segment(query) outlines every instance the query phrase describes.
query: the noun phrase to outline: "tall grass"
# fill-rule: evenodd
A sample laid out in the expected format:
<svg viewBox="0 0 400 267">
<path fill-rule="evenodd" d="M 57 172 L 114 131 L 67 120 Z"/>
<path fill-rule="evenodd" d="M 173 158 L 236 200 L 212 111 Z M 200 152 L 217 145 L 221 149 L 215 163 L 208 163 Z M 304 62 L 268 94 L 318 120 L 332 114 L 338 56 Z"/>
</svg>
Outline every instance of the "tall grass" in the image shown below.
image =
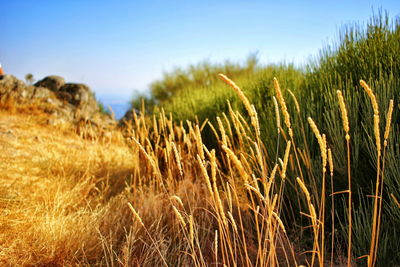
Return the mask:
<svg viewBox="0 0 400 267">
<path fill-rule="evenodd" d="M 346 242 L 337 245 L 346 247 L 348 259 L 355 256 L 369 255 L 370 260 L 379 262 L 383 265 L 399 261 L 398 245 L 395 238 L 385 239 L 390 236 L 400 236 L 392 225 L 400 225 L 398 210 L 390 194 L 399 199 L 399 169 L 396 162 L 399 156 L 397 135 L 390 135 L 384 155 L 378 153 L 380 141 L 376 137 L 385 131 L 385 122 L 391 98 L 396 104 L 400 99 L 395 89 L 400 87 L 399 59 L 400 47 L 398 18 L 391 20 L 388 14 L 379 13 L 372 16 L 367 25 L 353 24 L 342 27 L 337 42 L 321 50 L 319 55 L 303 69 L 297 69 L 289 65 L 258 67 L 257 71 L 250 76 L 241 76 L 233 77 L 255 108 L 260 126 L 260 135 L 264 147 L 266 160 L 278 162 L 277 154 L 285 152 L 285 141 L 290 140 L 295 147 L 292 159 L 297 168 L 288 169 L 289 175 L 298 176 L 307 184 L 311 186 L 315 205 L 321 206 L 321 198 L 326 195 L 331 195 L 333 201 L 326 203 L 325 211 L 331 209 L 336 198 L 336 215 L 328 219 L 325 229 L 334 229 L 327 232 L 324 238 L 336 235 L 337 240 L 352 239 L 349 246 Z M 222 123 L 226 123 L 224 118 L 235 112 L 245 113 L 246 109 L 235 94 L 216 82 L 203 86 L 187 86 L 165 101 L 163 106 L 167 112 L 172 112 L 176 121 L 195 120 L 200 124 L 208 119 L 213 126 L 217 123 L 214 118 L 218 115 Z M 333 160 L 335 164 L 335 178 L 328 181 L 319 170 L 320 146 L 311 129 L 307 127 L 307 117 L 312 117 L 321 132 L 325 133 L 328 146 L 332 151 Z M 288 131 L 283 129 L 276 132 L 273 79 L 275 75 L 281 83 L 282 93 L 286 100 L 288 111 L 291 115 L 292 138 Z M 292 186 L 286 186 L 282 209 L 283 221 L 304 224 L 304 219 L 294 214 L 309 206 Z M 347 107 L 348 123 L 352 127 L 343 133 L 340 103 L 337 99 L 337 90 L 340 90 Z M 372 109 L 368 96 L 360 84 L 359 79 L 364 79 L 373 90 L 377 101 L 378 111 Z M 215 130 L 206 123 L 203 132 L 203 142 L 219 150 L 213 139 Z M 352 224 L 353 218 L 359 223 L 357 216 L 376 218 L 376 222 L 370 225 Z M 395 105 L 392 115 L 392 133 L 398 131 L 398 105 Z M 244 138 L 240 137 L 247 130 L 246 129 L 232 130 L 235 139 L 243 148 Z M 250 124 L 252 119 L 236 114 L 230 124 L 245 121 Z M 341 228 L 337 229 L 330 227 L 336 219 Z M 310 231 L 306 229 L 300 231 L 300 236 L 309 235 Z M 375 248 L 375 240 L 386 245 Z M 380 113 L 380 123 L 373 119 Z M 382 219 L 377 218 L 377 211 L 382 213 Z M 368 238 L 359 238 L 369 231 Z M 355 211 L 354 206 L 361 210 Z M 352 136 L 347 140 L 346 136 Z"/>
<path fill-rule="evenodd" d="M 374 17 L 365 31 L 356 27 L 347 29 L 337 48 L 322 52 L 318 64 L 306 73 L 291 66 L 270 66 L 233 78 L 225 73 L 212 78 L 213 84 L 191 85 L 197 83 L 196 79 L 179 82 L 180 89 L 170 89 L 174 96 L 149 115 L 144 106 L 122 130 L 113 129 L 107 137 L 92 130 L 91 126 L 76 128 L 72 126 L 43 126 L 47 118 L 12 114 L 9 102 L 0 115 L 18 138 L 0 135 L 0 142 L 5 149 L 0 162 L 2 169 L 1 206 L 0 261 L 3 265 L 104 266 L 327 266 L 343 265 L 392 266 L 399 262 L 400 189 L 399 185 L 399 123 L 398 96 L 394 90 L 400 86 L 398 78 L 398 21 L 391 25 L 385 17 Z M 202 103 L 190 102 L 190 95 Z M 39 138 L 29 138 L 33 133 Z M 328 167 L 331 179 L 327 179 Z"/>
<path fill-rule="evenodd" d="M 219 149 L 210 151 L 203 144 L 199 125 L 188 122 L 188 133 L 183 126 L 174 125 L 172 118 L 167 119 L 162 113 L 158 123 L 153 119 L 153 128 L 146 128 L 146 117 L 140 116 L 135 119 L 136 130 L 131 132 L 134 142 L 148 163 L 154 178 L 153 187 L 169 195 L 174 187 L 168 182 L 176 180 L 170 176 L 173 170 L 183 177 L 193 177 L 191 173 L 197 169 L 208 194 L 208 204 L 207 211 L 215 220 L 210 232 L 214 232 L 214 249 L 211 258 L 228 266 L 266 266 L 306 264 L 324 266 L 327 262 L 325 247 L 332 242 L 336 246 L 336 242 L 332 236 L 331 242 L 326 241 L 325 227 L 328 221 L 325 216 L 326 207 L 325 176 L 328 160 L 331 173 L 333 173 L 333 159 L 336 152 L 335 147 L 330 147 L 331 154 L 328 158 L 328 137 L 320 133 L 314 121 L 309 117 L 310 128 L 314 133 L 319 144 L 321 156 L 320 164 L 322 181 L 320 190 L 309 190 L 311 185 L 302 178 L 290 175 L 300 168 L 311 169 L 315 166 L 306 163 L 312 160 L 305 154 L 301 155 L 302 161 L 299 165 L 295 163 L 296 154 L 292 148 L 297 138 L 291 134 L 292 126 L 284 97 L 280 94 L 279 83 L 275 80 L 281 110 L 284 115 L 286 129 L 280 128 L 286 140 L 286 148 L 280 164 L 275 164 L 271 158 L 267 158 L 266 149 L 260 138 L 260 134 L 257 111 L 243 92 L 234 82 L 225 76 L 220 76 L 238 94 L 250 119 L 249 123 L 238 118 L 240 114 L 231 110 L 229 119 L 222 123 L 221 119 L 217 119 L 219 132 L 214 129 Z M 313 241 L 310 250 L 303 257 L 298 254 L 290 240 L 295 235 L 287 235 L 287 228 L 284 221 L 285 213 L 281 213 L 286 193 L 284 189 L 285 181 L 289 182 L 290 187 L 299 196 L 300 206 L 304 202 L 308 208 L 308 213 L 302 211 L 298 213 L 309 219 L 310 226 L 307 222 L 301 226 L 312 229 L 311 235 L 304 234 L 303 238 L 309 238 Z M 204 245 L 211 240 L 202 240 L 196 237 L 196 215 L 193 208 L 186 208 L 180 197 L 175 194 L 168 199 L 174 199 L 171 205 L 188 247 L 187 252 L 195 266 L 207 266 L 212 263 L 206 259 Z M 351 249 L 352 229 L 351 216 L 353 218 L 351 192 L 351 177 L 349 173 L 349 188 L 345 191 L 333 193 L 340 195 L 345 193 L 349 194 L 348 203 L 348 248 L 347 265 L 352 267 L 355 256 Z M 342 106 L 343 124 L 345 132 L 345 139 L 350 149 L 349 126 L 343 96 L 339 93 L 339 102 Z M 378 244 L 373 245 L 371 240 L 371 254 L 367 256 L 369 265 L 376 265 L 373 258 L 378 250 Z M 153 134 L 155 128 L 159 136 L 152 136 L 158 140 L 164 140 L 162 147 L 147 138 Z M 181 171 L 182 165 L 189 164 L 192 160 L 198 162 L 196 166 Z M 375 213 L 370 221 L 378 221 L 382 213 L 381 209 Z M 166 162 L 168 167 L 164 169 L 159 166 L 161 156 L 161 162 Z M 182 147 L 177 153 L 172 147 Z M 376 231 L 371 234 L 377 238 L 379 235 Z M 183 155 L 191 150 L 191 155 Z M 188 159 L 196 154 L 196 159 Z M 348 170 L 352 165 L 348 160 Z M 180 162 L 181 157 L 188 160 Z M 138 213 L 133 209 L 134 214 L 138 217 Z M 171 151 L 161 153 L 163 149 Z M 333 213 L 342 211 L 333 209 Z M 188 135 L 190 142 L 185 142 Z M 141 227 L 147 227 L 142 222 Z M 376 201 L 380 196 L 375 196 Z"/>
</svg>

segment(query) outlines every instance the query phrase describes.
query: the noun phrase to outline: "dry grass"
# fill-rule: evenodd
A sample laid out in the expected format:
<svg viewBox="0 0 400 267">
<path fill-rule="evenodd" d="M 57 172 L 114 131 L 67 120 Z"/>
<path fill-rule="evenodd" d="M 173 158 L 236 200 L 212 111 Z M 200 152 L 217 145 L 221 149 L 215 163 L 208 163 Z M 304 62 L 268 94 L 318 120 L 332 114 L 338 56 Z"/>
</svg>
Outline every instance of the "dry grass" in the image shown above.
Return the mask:
<svg viewBox="0 0 400 267">
<path fill-rule="evenodd" d="M 261 140 L 257 112 L 237 85 L 226 76 L 220 75 L 241 97 L 250 118 L 250 123 L 239 113 L 230 109 L 229 114 L 217 119 L 219 132 L 213 127 L 218 146 L 211 150 L 203 144 L 201 132 L 206 125 L 192 122 L 178 123 L 164 113 L 148 117 L 143 109 L 140 116 L 134 115 L 134 121 L 121 132 L 112 128 L 103 139 L 101 133 L 85 133 L 92 128 L 79 126 L 79 135 L 75 126 L 67 124 L 52 126 L 46 124 L 47 116 L 12 113 L 9 108 L 0 113 L 0 144 L 3 152 L 0 156 L 1 177 L 0 202 L 0 264 L 12 266 L 86 266 L 90 265 L 125 266 L 293 266 L 302 265 L 323 266 L 329 263 L 333 266 L 333 258 L 340 256 L 343 251 L 332 251 L 329 261 L 325 249 L 328 243 L 335 247 L 335 239 L 326 240 L 326 200 L 325 179 L 327 164 L 333 181 L 333 162 L 334 148 L 329 146 L 326 135 L 320 133 L 311 117 L 309 122 L 319 144 L 321 152 L 321 188 L 317 190 L 316 185 L 307 183 L 302 174 L 302 168 L 310 168 L 310 159 L 307 153 L 297 149 L 289 114 L 278 81 L 274 80 L 278 99 L 289 134 L 289 139 L 278 123 L 278 128 L 287 146 L 283 154 L 268 155 Z M 295 216 L 305 216 L 303 229 L 311 228 L 312 250 L 301 254 L 287 233 L 295 227 L 286 224 L 282 217 L 287 184 L 293 188 L 308 211 Z M 352 265 L 351 240 L 351 177 L 348 173 L 349 187 L 349 215 L 348 266 Z M 369 259 L 373 266 L 380 235 L 372 233 L 374 237 Z M 377 202 L 373 220 L 378 230 L 382 203 Z M 344 126 L 348 146 L 350 145 L 349 128 L 344 115 Z M 343 96 L 339 95 L 339 101 L 345 109 Z M 276 117 L 280 113 L 276 103 Z"/>
<path fill-rule="evenodd" d="M 50 126 L 45 124 L 48 119 L 45 115 L 40 116 L 34 115 L 30 116 L 0 112 L 0 141 L 2 152 L 0 156 L 1 179 L 0 203 L 1 207 L 0 224 L 2 229 L 0 233 L 0 263 L 11 266 L 26 265 L 66 264 L 78 259 L 90 261 L 102 252 L 98 231 L 103 223 L 110 223 L 105 216 L 108 212 L 108 205 L 100 205 L 116 191 L 124 189 L 124 179 L 132 173 L 133 155 L 123 142 L 117 142 L 117 135 L 112 144 L 90 142 L 82 139 L 74 133 L 71 125 Z M 112 191 L 105 188 L 111 178 L 116 185 Z"/>
</svg>

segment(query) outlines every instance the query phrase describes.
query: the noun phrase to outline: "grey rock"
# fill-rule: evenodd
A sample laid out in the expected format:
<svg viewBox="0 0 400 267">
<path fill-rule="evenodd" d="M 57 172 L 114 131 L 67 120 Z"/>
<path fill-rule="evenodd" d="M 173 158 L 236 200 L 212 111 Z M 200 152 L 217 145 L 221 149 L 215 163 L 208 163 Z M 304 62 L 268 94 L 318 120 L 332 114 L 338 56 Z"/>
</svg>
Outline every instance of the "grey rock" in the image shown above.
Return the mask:
<svg viewBox="0 0 400 267">
<path fill-rule="evenodd" d="M 89 97 L 90 91 L 89 87 L 83 84 L 68 83 L 63 86 L 60 89 L 58 93 L 59 98 L 63 99 L 75 106 L 79 106 L 83 105 L 89 101 Z"/>
<path fill-rule="evenodd" d="M 36 87 L 44 87 L 50 90 L 55 92 L 59 90 L 65 85 L 65 81 L 63 77 L 58 76 L 54 75 L 50 75 L 52 76 L 48 76 L 41 80 L 36 83 L 35 84 Z"/>
<path fill-rule="evenodd" d="M 43 111 L 54 116 L 62 121 L 66 121 L 74 123 L 78 123 L 81 118 L 92 121 L 99 120 L 101 125 L 112 125 L 116 121 L 101 113 L 97 102 L 93 93 L 88 86 L 82 84 L 70 83 L 66 83 L 62 77 L 56 76 L 49 76 L 36 83 L 35 86 L 27 85 L 22 81 L 11 75 L 4 75 L 0 77 L 0 101 L 7 99 L 10 97 L 15 101 L 22 104 L 29 103 L 35 103 L 38 105 L 42 105 Z"/>
<path fill-rule="evenodd" d="M 47 101 L 53 97 L 54 99 L 55 95 L 52 91 L 51 91 L 46 88 L 42 87 L 34 87 L 33 93 L 31 98 L 38 98 L 43 99 Z"/>
<path fill-rule="evenodd" d="M 26 86 L 25 83 L 17 79 L 15 76 L 11 75 L 3 75 L 0 80 L 0 97 L 4 96 L 5 95 L 16 95 L 24 90 Z"/>
</svg>

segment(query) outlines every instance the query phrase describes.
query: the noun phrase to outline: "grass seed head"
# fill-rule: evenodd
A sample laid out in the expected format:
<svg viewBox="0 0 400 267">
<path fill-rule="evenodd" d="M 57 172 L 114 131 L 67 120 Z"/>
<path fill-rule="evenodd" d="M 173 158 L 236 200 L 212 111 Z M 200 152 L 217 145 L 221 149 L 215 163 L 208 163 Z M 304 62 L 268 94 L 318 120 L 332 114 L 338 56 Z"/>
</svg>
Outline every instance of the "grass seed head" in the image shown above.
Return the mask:
<svg viewBox="0 0 400 267">
<path fill-rule="evenodd" d="M 255 114 L 248 99 L 244 94 L 240 87 L 235 84 L 237 83 L 234 82 L 225 75 L 220 73 L 219 76 L 222 80 L 235 90 L 235 92 L 236 92 L 243 103 L 251 118 L 255 116 Z"/>
<path fill-rule="evenodd" d="M 330 171 L 331 176 L 333 176 L 334 165 L 333 164 L 332 152 L 330 148 L 328 150 L 328 160 Z"/>
<path fill-rule="evenodd" d="M 178 167 L 181 177 L 183 175 L 182 164 L 180 155 L 176 146 L 174 142 L 171 142 L 171 143 L 174 153 Z"/>
<path fill-rule="evenodd" d="M 221 120 L 218 116 L 216 117 L 219 128 L 221 133 L 221 137 L 223 145 L 227 145 L 226 134 L 225 129 Z"/>
<path fill-rule="evenodd" d="M 238 233 L 238 229 L 235 221 L 231 212 L 229 211 L 227 212 L 230 219 L 233 227 L 236 233 Z"/>
<path fill-rule="evenodd" d="M 291 129 L 290 115 L 289 115 L 285 101 L 282 93 L 280 87 L 278 80 L 274 77 L 274 85 L 279 103 L 281 105 L 281 109 L 284 117 L 284 121 L 286 125 L 289 130 L 289 134 L 292 138 L 293 133 Z"/>
<path fill-rule="evenodd" d="M 340 90 L 337 90 L 337 92 L 340 108 L 342 116 L 343 126 L 344 130 L 348 135 L 349 129 L 349 123 L 348 118 L 347 111 L 344 100 L 342 93 Z"/>
<path fill-rule="evenodd" d="M 183 217 L 179 211 L 175 206 L 172 206 L 173 209 L 178 219 L 184 228 L 186 225 L 186 223 Z"/>
<path fill-rule="evenodd" d="M 380 137 L 379 122 L 379 115 L 374 115 L 374 132 L 376 143 L 376 144 L 378 155 L 379 156 L 381 152 L 381 141 Z"/>
<path fill-rule="evenodd" d="M 308 201 L 310 200 L 310 194 L 307 188 L 300 178 L 298 176 L 296 179 L 298 183 L 304 194 L 305 194 Z"/>
<path fill-rule="evenodd" d="M 180 197 L 176 195 L 174 195 L 170 197 L 171 200 L 175 200 L 176 201 L 180 204 L 183 209 L 184 205 Z"/>
<path fill-rule="evenodd" d="M 235 165 L 237 169 L 238 169 L 241 176 L 247 184 L 249 179 L 248 174 L 244 169 L 244 168 L 241 162 L 238 158 L 233 151 L 226 146 L 222 146 L 223 150 L 227 153 L 228 156 L 232 161 Z"/>
<path fill-rule="evenodd" d="M 386 120 L 386 124 L 384 136 L 384 145 L 387 146 L 387 138 L 388 140 L 391 125 L 392 115 L 394 102 L 392 98 L 390 101 L 388 110 Z"/>
<path fill-rule="evenodd" d="M 320 147 L 322 161 L 323 169 L 324 173 L 325 171 L 327 160 L 327 152 L 326 137 L 323 137 L 326 135 L 321 135 L 319 130 L 317 126 L 310 116 L 309 118 L 308 116 L 308 121 L 315 135 Z"/>
<path fill-rule="evenodd" d="M 273 211 L 272 214 L 275 218 L 278 223 L 279 226 L 283 231 L 285 234 L 286 232 L 284 225 L 282 221 L 276 212 Z"/>
<path fill-rule="evenodd" d="M 375 115 L 379 115 L 379 110 L 377 101 L 375 96 L 372 90 L 364 80 L 360 80 L 360 83 L 361 85 L 365 90 L 370 99 L 373 106 L 374 113 Z"/>
<path fill-rule="evenodd" d="M 128 205 L 134 216 L 140 224 L 144 227 L 144 224 L 141 218 L 138 213 L 133 207 L 130 202 L 129 204 L 128 202 Z"/>
<path fill-rule="evenodd" d="M 275 109 L 276 120 L 278 135 L 280 132 L 281 125 L 280 118 L 279 107 L 276 99 L 274 95 L 273 97 L 273 101 Z"/>
<path fill-rule="evenodd" d="M 394 193 L 392 193 L 390 194 L 393 200 L 400 210 L 400 204 L 396 197 L 392 194 Z"/>
<path fill-rule="evenodd" d="M 291 145 L 291 141 L 289 140 L 287 143 L 287 144 L 284 157 L 282 169 L 282 179 L 285 179 L 286 177 L 286 171 L 289 157 Z"/>
<path fill-rule="evenodd" d="M 296 97 L 293 92 L 289 89 L 287 90 L 293 99 L 293 101 L 294 101 L 297 113 L 300 113 L 300 107 Z"/>
</svg>

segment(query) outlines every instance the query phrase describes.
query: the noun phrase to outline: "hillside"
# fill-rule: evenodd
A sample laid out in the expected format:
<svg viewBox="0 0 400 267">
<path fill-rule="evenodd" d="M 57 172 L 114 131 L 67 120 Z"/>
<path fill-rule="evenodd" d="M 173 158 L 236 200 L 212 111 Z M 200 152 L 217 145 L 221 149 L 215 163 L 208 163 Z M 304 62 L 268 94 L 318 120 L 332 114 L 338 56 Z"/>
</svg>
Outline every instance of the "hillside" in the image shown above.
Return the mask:
<svg viewBox="0 0 400 267">
<path fill-rule="evenodd" d="M 49 115 L 13 114 L 9 112 L 0 111 L 0 167 L 1 171 L 0 180 L 0 266 L 45 266 L 58 264 L 63 265 L 77 258 L 84 259 L 82 252 L 86 254 L 87 260 L 90 260 L 92 251 L 101 250 L 98 228 L 112 218 L 103 216 L 110 210 L 104 204 L 107 197 L 117 194 L 114 190 L 121 190 L 125 180 L 132 171 L 132 153 L 124 143 L 119 132 L 110 131 L 107 136 L 86 141 L 76 133 L 76 126 L 68 123 L 53 125 L 48 125 Z M 106 188 L 108 179 L 113 181 L 113 190 L 108 190 Z M 83 246 L 92 246 L 89 252 L 83 251 Z"/>
</svg>

